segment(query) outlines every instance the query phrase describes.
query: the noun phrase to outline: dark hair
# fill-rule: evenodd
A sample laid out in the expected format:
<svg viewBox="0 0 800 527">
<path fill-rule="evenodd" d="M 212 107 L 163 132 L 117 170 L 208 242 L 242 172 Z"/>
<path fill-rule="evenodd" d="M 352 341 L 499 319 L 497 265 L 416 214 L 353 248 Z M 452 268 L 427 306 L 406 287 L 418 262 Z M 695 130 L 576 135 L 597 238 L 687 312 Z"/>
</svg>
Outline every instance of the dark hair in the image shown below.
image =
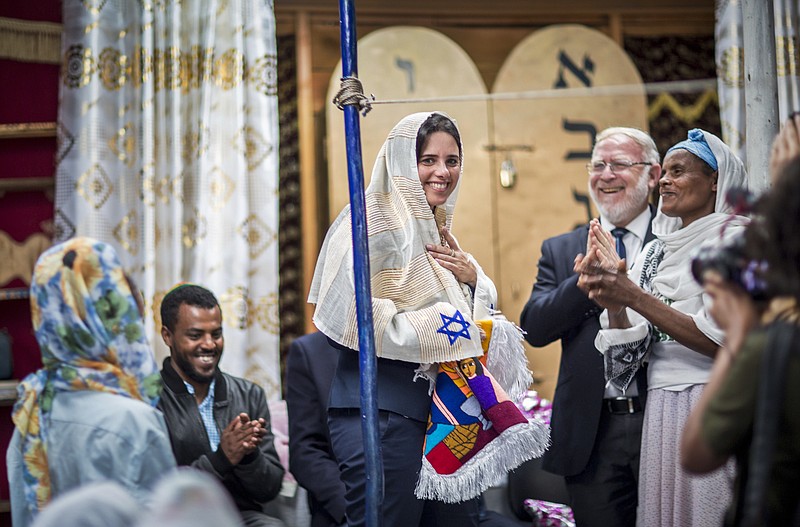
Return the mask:
<svg viewBox="0 0 800 527">
<path fill-rule="evenodd" d="M 719 171 L 716 170 L 704 160 L 698 156 L 694 156 L 699 160 L 701 161 L 701 169 L 703 173 L 705 175 L 710 177 Z"/>
<path fill-rule="evenodd" d="M 463 156 L 461 140 L 459 132 L 454 122 L 447 117 L 441 114 L 433 113 L 423 122 L 418 131 L 416 139 L 416 158 L 418 162 L 424 146 L 431 135 L 437 132 L 444 132 L 452 136 L 458 146 L 459 152 L 459 159 L 463 162 Z"/>
<path fill-rule="evenodd" d="M 476 368 L 475 373 L 476 376 L 483 376 L 484 374 L 483 366 L 479 359 L 475 357 L 471 357 L 463 359 L 458 361 L 459 370 L 463 363 L 471 359 L 474 363 Z"/>
<path fill-rule="evenodd" d="M 162 325 L 173 331 L 177 322 L 178 314 L 181 305 L 184 304 L 205 309 L 212 309 L 219 306 L 217 299 L 211 291 L 203 287 L 192 284 L 182 284 L 175 287 L 165 295 L 162 301 L 160 309 Z"/>
<path fill-rule="evenodd" d="M 800 300 L 800 158 L 795 158 L 779 173 L 773 187 L 758 202 L 755 209 L 756 217 L 746 232 L 748 250 L 755 259 L 764 260 L 767 264 L 766 277 L 769 291 L 775 294 L 790 295 Z"/>
<path fill-rule="evenodd" d="M 144 317 L 144 299 L 143 295 L 139 289 L 137 285 L 131 276 L 127 273 L 123 273 L 123 275 L 134 299 L 138 310 L 140 315 Z"/>
</svg>

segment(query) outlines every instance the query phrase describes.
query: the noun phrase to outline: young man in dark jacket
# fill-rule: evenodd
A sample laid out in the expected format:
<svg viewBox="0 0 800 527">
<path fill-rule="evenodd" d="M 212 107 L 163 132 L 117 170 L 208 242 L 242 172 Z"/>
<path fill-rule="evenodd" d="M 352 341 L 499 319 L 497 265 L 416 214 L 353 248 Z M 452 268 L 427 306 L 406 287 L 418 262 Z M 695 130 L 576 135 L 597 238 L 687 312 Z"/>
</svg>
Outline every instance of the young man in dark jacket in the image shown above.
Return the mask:
<svg viewBox="0 0 800 527">
<path fill-rule="evenodd" d="M 269 411 L 263 389 L 249 381 L 223 373 L 218 367 L 224 346 L 221 309 L 213 293 L 197 285 L 185 284 L 174 288 L 165 296 L 161 304 L 162 336 L 172 355 L 165 359 L 161 373 L 165 386 L 158 407 L 163 412 L 178 465 L 189 465 L 215 475 L 229 492 L 241 514 L 246 527 L 281 526 L 282 522 L 263 513 L 263 506 L 277 495 L 280 489 L 284 471 L 277 454 L 269 424 Z"/>
</svg>

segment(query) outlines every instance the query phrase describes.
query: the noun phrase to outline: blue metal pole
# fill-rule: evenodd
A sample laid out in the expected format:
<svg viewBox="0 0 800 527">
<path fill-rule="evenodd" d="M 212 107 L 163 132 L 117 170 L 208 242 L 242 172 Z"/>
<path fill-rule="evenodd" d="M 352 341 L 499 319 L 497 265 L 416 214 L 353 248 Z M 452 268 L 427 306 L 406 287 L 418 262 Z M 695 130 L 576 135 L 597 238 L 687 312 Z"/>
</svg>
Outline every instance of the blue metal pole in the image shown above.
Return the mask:
<svg viewBox="0 0 800 527">
<path fill-rule="evenodd" d="M 359 346 L 359 359 L 361 375 L 360 396 L 363 438 L 364 442 L 366 481 L 366 501 L 365 518 L 367 527 L 379 527 L 381 522 L 379 511 L 382 500 L 383 471 L 379 440 L 376 375 L 377 366 L 373 328 L 370 275 L 365 203 L 364 183 L 360 134 L 359 107 L 348 105 L 343 108 L 344 117 L 350 202 Z M 340 12 L 340 27 L 343 77 L 357 77 L 357 43 L 354 0 L 339 0 Z"/>
</svg>

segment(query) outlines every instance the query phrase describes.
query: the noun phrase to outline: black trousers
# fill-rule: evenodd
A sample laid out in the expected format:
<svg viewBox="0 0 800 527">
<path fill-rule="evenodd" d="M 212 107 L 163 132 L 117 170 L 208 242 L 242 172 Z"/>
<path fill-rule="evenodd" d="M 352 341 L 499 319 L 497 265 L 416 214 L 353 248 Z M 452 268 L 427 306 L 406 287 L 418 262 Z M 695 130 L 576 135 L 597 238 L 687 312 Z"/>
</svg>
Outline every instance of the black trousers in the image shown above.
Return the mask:
<svg viewBox="0 0 800 527">
<path fill-rule="evenodd" d="M 478 499 L 452 504 L 417 499 L 414 492 L 421 465 L 426 423 L 411 419 L 392 412 L 379 411 L 379 433 L 384 472 L 383 477 L 384 487 L 380 515 L 382 519 L 382 527 L 463 527 L 477 526 L 479 522 Z M 362 436 L 360 411 L 356 409 L 329 409 L 328 418 L 332 450 L 338 461 L 342 480 L 345 484 L 346 518 L 348 527 L 361 527 L 365 525 L 365 496 L 366 492 L 365 459 Z"/>
<path fill-rule="evenodd" d="M 634 527 L 636 522 L 636 510 L 638 502 L 639 458 L 644 411 L 639 411 L 632 414 L 611 414 L 604 408 L 592 453 L 586 468 L 582 473 L 565 478 L 571 501 L 577 527 Z"/>
</svg>

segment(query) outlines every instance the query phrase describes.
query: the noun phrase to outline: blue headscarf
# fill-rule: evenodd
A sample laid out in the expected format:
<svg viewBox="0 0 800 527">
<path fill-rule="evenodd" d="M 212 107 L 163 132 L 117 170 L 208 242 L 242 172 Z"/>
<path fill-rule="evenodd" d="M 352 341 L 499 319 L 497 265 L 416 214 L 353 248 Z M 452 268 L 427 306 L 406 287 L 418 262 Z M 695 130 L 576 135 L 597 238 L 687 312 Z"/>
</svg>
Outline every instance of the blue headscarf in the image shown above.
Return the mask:
<svg viewBox="0 0 800 527">
<path fill-rule="evenodd" d="M 718 213 L 729 214 L 733 213 L 733 207 L 725 200 L 728 190 L 735 187 L 746 188 L 747 184 L 746 171 L 743 163 L 725 143 L 713 134 L 699 129 L 694 129 L 689 132 L 690 140 L 683 141 L 672 147 L 668 152 L 678 148 L 685 149 L 699 157 L 717 171 L 717 189 L 714 212 Z M 653 233 L 660 237 L 673 232 L 681 228 L 682 224 L 680 218 L 665 216 L 661 210 L 661 202 L 659 199 L 658 212 L 653 221 L 652 227 Z M 698 152 L 705 151 L 706 147 L 712 152 L 702 155 Z M 698 135 L 702 136 L 702 139 L 697 139 Z M 713 164 L 707 158 L 713 159 Z M 694 136 L 695 140 L 690 139 Z"/>
<path fill-rule="evenodd" d="M 688 139 L 678 143 L 671 147 L 667 152 L 667 154 L 677 149 L 685 149 L 702 160 L 711 167 L 714 171 L 718 171 L 718 164 L 717 159 L 706 139 L 702 130 L 696 128 L 688 131 Z"/>
</svg>

